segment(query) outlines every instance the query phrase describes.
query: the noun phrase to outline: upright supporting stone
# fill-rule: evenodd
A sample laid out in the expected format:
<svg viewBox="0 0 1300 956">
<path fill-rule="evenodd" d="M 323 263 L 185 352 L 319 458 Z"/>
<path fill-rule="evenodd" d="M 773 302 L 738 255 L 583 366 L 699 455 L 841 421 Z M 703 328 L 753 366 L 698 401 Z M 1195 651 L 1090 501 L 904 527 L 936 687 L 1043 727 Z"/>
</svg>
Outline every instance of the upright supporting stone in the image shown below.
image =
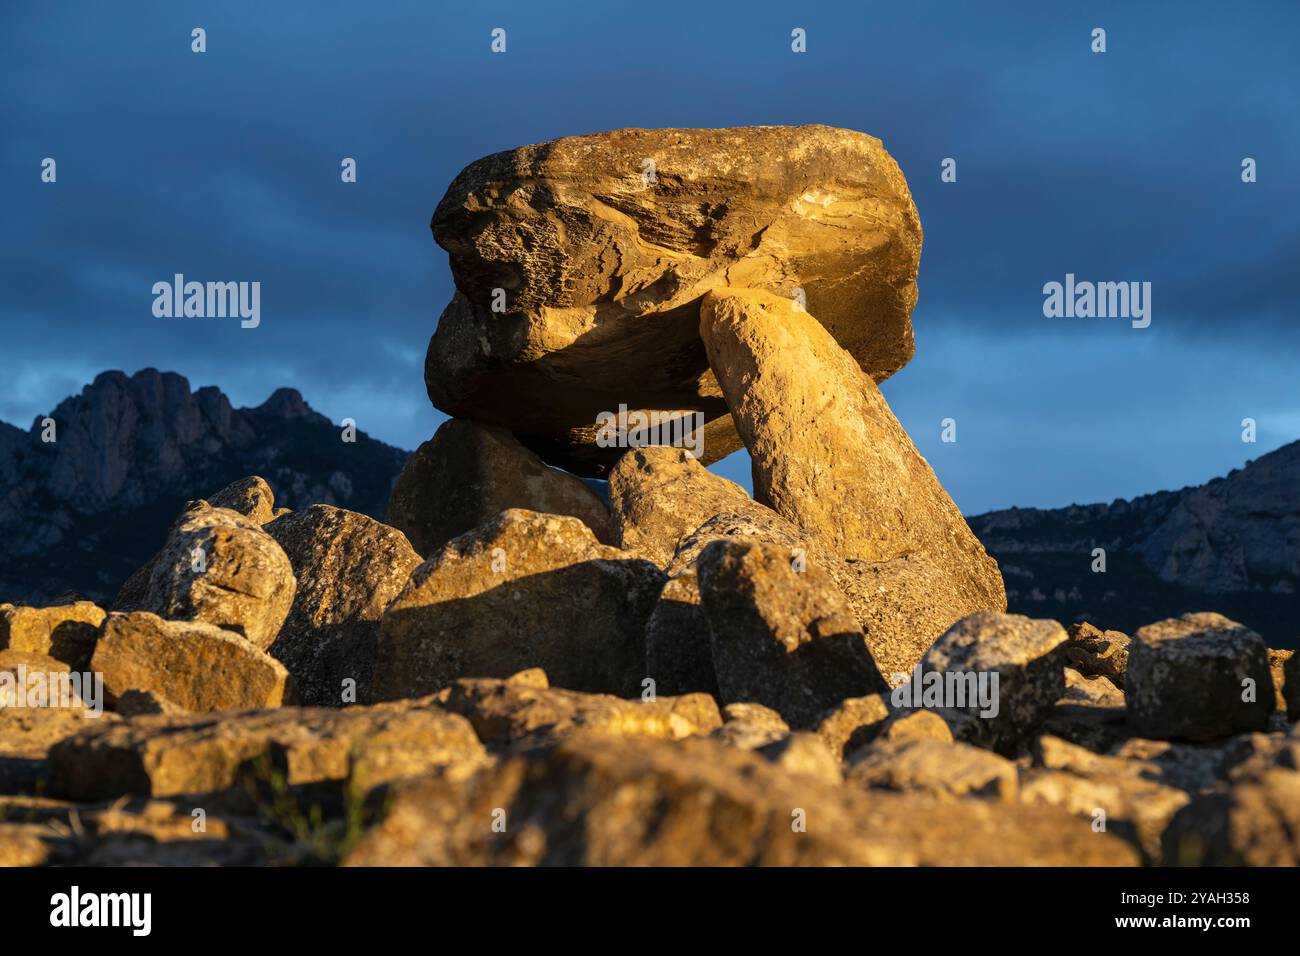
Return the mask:
<svg viewBox="0 0 1300 956">
<path fill-rule="evenodd" d="M 868 644 L 886 677 L 910 671 L 934 638 L 955 621 L 978 610 L 1004 611 L 1005 595 L 1000 572 L 890 410 L 874 382 L 821 324 L 795 301 L 752 289 L 723 289 L 705 296 L 700 329 L 713 368 L 752 460 L 755 496 L 806 531 L 825 550 L 849 562 L 836 577 L 868 632 Z"/>
</svg>

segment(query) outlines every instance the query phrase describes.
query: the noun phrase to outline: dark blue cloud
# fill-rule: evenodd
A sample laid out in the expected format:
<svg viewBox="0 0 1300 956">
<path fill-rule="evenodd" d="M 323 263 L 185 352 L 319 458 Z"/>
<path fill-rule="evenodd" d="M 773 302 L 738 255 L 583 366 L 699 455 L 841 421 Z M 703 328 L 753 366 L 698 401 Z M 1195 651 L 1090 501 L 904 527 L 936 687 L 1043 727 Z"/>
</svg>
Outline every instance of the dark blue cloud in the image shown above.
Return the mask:
<svg viewBox="0 0 1300 956">
<path fill-rule="evenodd" d="M 909 178 L 925 228 L 915 361 L 885 387 L 890 401 L 964 509 L 1104 499 L 1202 480 L 1259 453 L 1237 441 L 1241 416 L 1260 420 L 1260 451 L 1300 436 L 1296 267 L 1300 249 L 1296 56 L 1300 9 L 1295 3 L 1095 5 L 1087 12 L 1029 4 L 653 4 L 444 4 L 412 3 L 133 3 L 6 3 L 0 11 L 0 209 L 0 306 L 6 371 L 0 417 L 24 425 L 103 368 L 163 367 L 224 388 L 237 403 L 258 404 L 278 385 L 294 385 L 331 418 L 353 417 L 375 436 L 412 448 L 441 420 L 423 398 L 422 351 L 452 288 L 445 257 L 428 236 L 428 217 L 448 182 L 471 159 L 523 143 L 620 126 L 697 126 L 821 122 L 880 135 Z M 1044 319 L 1041 287 L 1071 271 L 1082 278 L 1152 281 L 1154 324 L 1141 332 L 1107 320 Z M 151 285 L 178 272 L 193 278 L 262 281 L 264 324 L 153 318 Z M 939 419 L 959 420 L 958 444 L 937 443 Z M 489 53 L 489 30 L 507 28 L 508 54 Z M 39 183 L 39 161 L 57 158 L 59 183 Z M 339 161 L 357 157 L 358 183 L 339 183 Z M 190 53 L 190 29 L 207 28 L 209 53 Z M 808 54 L 788 50 L 793 26 L 808 30 Z M 1089 32 L 1107 29 L 1108 53 L 1090 53 Z M 957 159 L 958 182 L 939 182 L 942 158 Z M 1259 182 L 1241 183 L 1240 161 L 1257 159 Z M 747 477 L 743 455 L 719 470 Z"/>
</svg>

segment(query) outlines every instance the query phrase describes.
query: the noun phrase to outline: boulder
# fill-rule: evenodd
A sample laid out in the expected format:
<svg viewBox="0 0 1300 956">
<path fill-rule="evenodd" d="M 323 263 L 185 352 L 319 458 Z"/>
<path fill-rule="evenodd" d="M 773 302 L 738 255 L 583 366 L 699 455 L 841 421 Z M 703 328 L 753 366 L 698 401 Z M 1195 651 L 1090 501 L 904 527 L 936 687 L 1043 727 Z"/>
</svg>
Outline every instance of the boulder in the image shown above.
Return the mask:
<svg viewBox="0 0 1300 956">
<path fill-rule="evenodd" d="M 697 692 L 719 696 L 709 640 L 708 623 L 701 606 L 697 574 L 693 565 L 666 580 L 648 621 L 645 638 L 646 654 L 646 675 L 655 681 L 656 692 L 670 695 Z"/>
<path fill-rule="evenodd" d="M 85 727 L 99 723 L 111 723 L 118 719 L 116 715 L 107 712 L 97 715 L 93 712 L 77 708 L 26 708 L 4 707 L 0 709 L 0 768 L 8 761 L 43 761 L 51 746 Z M 0 770 L 0 784 L 5 780 L 5 773 Z M 9 792 L 6 787 L 0 785 L 0 792 Z M 24 769 L 13 766 L 12 770 Z"/>
<path fill-rule="evenodd" d="M 294 601 L 269 653 L 283 664 L 293 679 L 297 703 L 308 706 L 330 706 L 368 702 L 381 617 L 388 604 L 398 595 L 421 560 L 402 533 L 365 515 L 325 505 L 315 505 L 276 519 L 264 527 L 289 558 L 297 582 Z"/>
<path fill-rule="evenodd" d="M 1300 773 L 1281 769 L 1271 771 L 1256 779 L 1241 782 L 1227 789 L 1202 794 L 1177 813 L 1163 835 L 1163 857 L 1166 865 L 1300 867 Z"/>
<path fill-rule="evenodd" d="M 309 859 L 294 859 L 296 847 L 286 848 L 282 842 L 236 818 L 226 818 L 216 813 L 205 813 L 202 828 L 196 830 L 192 807 L 184 802 L 134 798 L 117 800 L 109 805 L 77 810 L 77 838 L 64 850 L 72 857 L 59 862 L 86 867 L 160 866 L 262 866 L 292 862 L 317 862 Z"/>
<path fill-rule="evenodd" d="M 1085 677 L 1071 667 L 1064 667 L 1065 690 L 1060 702 L 1089 706 L 1124 708 L 1125 698 L 1123 691 L 1119 689 L 1105 676 Z"/>
<path fill-rule="evenodd" d="M 74 706 L 0 706 L 0 793 L 29 793 L 42 791 L 48 776 L 48 752 L 53 745 L 87 726 L 117 720 L 115 714 Z M 50 658 L 21 651 L 0 651 L 0 670 L 14 674 L 16 680 L 19 665 L 53 674 L 57 677 L 67 671 L 67 665 Z M 98 703 L 102 707 L 103 701 L 83 700 L 84 705 Z M 0 818 L 4 818 L 4 808 L 0 806 Z M 0 695 L 4 695 L 8 689 L 0 689 Z"/>
<path fill-rule="evenodd" d="M 622 548 L 638 552 L 662 567 L 667 567 L 673 559 L 683 538 L 719 513 L 769 510 L 753 502 L 741 486 L 711 472 L 686 450 L 666 446 L 651 446 L 628 450 L 609 473 L 610 509 L 614 534 L 613 543 Z"/>
<path fill-rule="evenodd" d="M 432 439 L 423 443 L 408 459 L 392 490 L 385 517 L 387 523 L 403 532 L 419 554 L 431 557 L 452 539 L 494 518 L 500 512 L 514 508 L 577 517 L 604 543 L 615 543 L 611 532 L 609 509 L 580 479 L 546 465 L 503 427 L 464 419 L 451 419 L 442 424 Z"/>
<path fill-rule="evenodd" d="M 258 476 L 249 476 L 231 483 L 207 499 L 212 507 L 236 511 L 260 525 L 264 525 L 274 519 L 276 511 L 274 493 L 265 480 Z"/>
<path fill-rule="evenodd" d="M 1192 613 L 1139 628 L 1131 645 L 1126 681 L 1126 703 L 1129 722 L 1140 736 L 1163 739 L 1211 740 L 1246 731 L 1265 729 L 1274 706 L 1274 693 L 1266 646 L 1260 635 L 1216 613 Z M 1248 682 L 1253 682 L 1253 693 L 1247 694 Z"/>
<path fill-rule="evenodd" d="M 809 731 L 797 731 L 754 748 L 755 752 L 787 774 L 808 778 L 832 786 L 842 783 L 843 778 L 839 761 L 821 737 Z"/>
<path fill-rule="evenodd" d="M 167 619 L 211 624 L 241 635 L 258 648 L 265 649 L 273 643 L 294 599 L 296 584 L 291 563 L 277 543 L 253 520 L 228 509 L 214 508 L 203 500 L 192 502 L 171 528 L 163 548 L 153 560 L 148 585 L 138 610 L 151 612 Z"/>
<path fill-rule="evenodd" d="M 614 465 L 619 449 L 597 445 L 597 416 L 626 404 L 632 412 L 668 411 L 701 415 L 706 422 L 702 460 L 714 462 L 739 447 L 721 395 L 709 369 L 697 334 L 700 297 L 710 289 L 736 283 L 802 297 L 866 372 L 880 381 L 906 364 L 914 351 L 910 321 L 921 242 L 920 224 L 903 176 L 878 139 L 860 133 L 821 126 L 714 129 L 629 129 L 560 139 L 489 156 L 470 165 L 454 180 L 432 218 L 434 237 L 448 252 L 458 291 L 430 344 L 425 376 L 432 403 L 447 413 L 505 424 L 552 464 L 594 476 Z"/>
<path fill-rule="evenodd" d="M 843 759 L 853 752 L 876 738 L 891 714 L 886 695 L 873 694 L 865 696 L 848 698 L 823 713 L 816 723 L 816 730 L 837 758 Z"/>
<path fill-rule="evenodd" d="M 542 667 L 555 684 L 568 689 L 630 697 L 640 693 L 645 670 L 645 626 L 666 578 L 654 564 L 598 542 L 591 531 L 576 518 L 512 509 L 453 541 L 414 571 L 406 586 L 382 616 L 372 694 L 378 701 L 435 692 L 459 677 L 506 677 L 531 667 Z"/>
<path fill-rule="evenodd" d="M 846 772 L 846 780 L 858 786 L 908 792 L 918 791 L 941 797 L 977 796 L 1009 801 L 1016 799 L 1018 783 L 1017 768 L 1011 761 L 985 750 L 959 742 L 933 739 L 879 740 L 855 753 Z"/>
<path fill-rule="evenodd" d="M 807 559 L 809 545 L 798 529 L 767 508 L 747 499 L 744 511 L 726 511 L 714 515 L 681 540 L 667 568 L 669 577 L 647 625 L 646 640 L 647 674 L 654 678 L 659 692 L 671 694 L 701 692 L 718 695 L 709 640 L 708 622 L 701 606 L 695 562 L 705 546 L 716 540 L 736 540 L 759 541 L 787 548 L 792 560 Z"/>
<path fill-rule="evenodd" d="M 1123 837 L 1142 850 L 1150 863 L 1162 862 L 1161 835 L 1175 815 L 1189 800 L 1188 793 L 1167 778 L 1163 767 L 1149 760 L 1097 754 L 1054 737 L 1044 736 L 1037 741 L 1033 765 L 1023 768 L 1020 781 L 1020 799 L 1027 804 L 1059 807 L 1089 821 L 1093 826 Z"/>
<path fill-rule="evenodd" d="M 544 672 L 533 670 L 504 680 L 480 678 L 458 679 L 438 693 L 434 699 L 445 710 L 465 716 L 486 745 L 499 747 L 525 740 L 534 743 L 546 742 L 579 730 L 608 733 L 620 736 L 643 736 L 671 739 L 709 732 L 722 724 L 715 700 L 705 694 L 630 700 L 603 694 L 593 694 L 548 687 Z"/>
<path fill-rule="evenodd" d="M 1014 757 L 1028 736 L 1050 712 L 1065 690 L 1060 648 L 1067 638 L 1064 629 L 1056 621 L 1031 619 L 1024 616 L 981 612 L 963 618 L 943 634 L 925 654 L 911 683 L 893 691 L 892 703 L 934 710 L 948 721 L 956 739 Z"/>
<path fill-rule="evenodd" d="M 577 734 L 548 749 L 535 749 L 512 757 L 459 787 L 438 780 L 411 782 L 396 789 L 387 817 L 369 832 L 343 862 L 352 866 L 475 865 L 713 866 L 734 865 L 1132 865 L 1137 856 L 1128 845 L 1052 808 L 1012 807 L 986 800 L 942 801 L 923 795 L 858 790 L 790 773 L 758 754 L 697 737 L 674 741 Z"/>
<path fill-rule="evenodd" d="M 146 716 L 91 726 L 55 745 L 50 754 L 52 768 L 51 791 L 73 800 L 104 800 L 129 795 L 163 797 L 175 795 L 228 794 L 252 784 L 276 783 L 292 789 L 347 781 L 364 790 L 404 777 L 436 772 L 459 781 L 485 766 L 488 757 L 469 723 L 460 715 L 448 714 L 426 701 L 340 709 L 295 708 L 214 715 Z"/>
<path fill-rule="evenodd" d="M 1001 574 L 892 413 L 876 385 L 813 316 L 787 299 L 751 289 L 727 288 L 707 294 L 701 310 L 701 331 L 712 366 L 752 460 L 755 496 L 805 531 L 825 552 L 862 566 L 844 572 L 867 580 L 841 589 L 858 595 L 860 621 L 867 630 L 869 643 L 886 677 L 907 672 L 944 628 L 976 610 L 1003 611 L 1006 605 Z M 893 561 L 873 574 L 868 566 Z"/>
<path fill-rule="evenodd" d="M 53 849 L 50 844 L 54 841 L 54 836 L 46 827 L 34 824 L 0 822 L 0 868 L 43 866 L 53 861 Z"/>
<path fill-rule="evenodd" d="M 815 564 L 795 565 L 787 548 L 750 541 L 724 540 L 711 542 L 697 558 L 701 604 L 709 624 L 711 652 L 723 702 L 757 702 L 776 710 L 793 728 L 809 727 L 821 712 L 848 698 L 880 690 L 884 685 L 867 649 L 860 629 L 828 575 Z"/>
<path fill-rule="evenodd" d="M 110 613 L 105 621 L 90 668 L 103 676 L 105 693 L 111 705 L 129 691 L 149 692 L 177 707 L 193 712 L 280 706 L 284 698 L 288 674 L 284 667 L 267 653 L 236 634 L 210 624 L 190 621 L 168 621 L 148 612 Z"/>
<path fill-rule="evenodd" d="M 84 670 L 91 657 L 99 627 L 106 613 L 94 603 L 87 601 L 77 601 L 70 604 L 41 608 L 7 605 L 0 605 L 0 649 L 47 655 L 61 661 L 76 670 Z"/>
<path fill-rule="evenodd" d="M 740 702 L 725 705 L 722 709 L 723 725 L 712 732 L 712 737 L 728 745 L 748 750 L 755 750 L 788 737 L 792 731 L 778 712 L 759 704 Z"/>
</svg>

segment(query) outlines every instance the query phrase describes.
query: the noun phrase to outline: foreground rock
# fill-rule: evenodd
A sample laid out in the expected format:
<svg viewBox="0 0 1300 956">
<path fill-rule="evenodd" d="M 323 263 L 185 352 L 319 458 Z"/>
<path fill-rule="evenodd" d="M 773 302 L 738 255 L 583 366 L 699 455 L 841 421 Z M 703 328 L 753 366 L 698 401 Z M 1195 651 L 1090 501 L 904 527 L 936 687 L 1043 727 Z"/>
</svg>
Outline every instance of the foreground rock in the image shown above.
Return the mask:
<svg viewBox="0 0 1300 956">
<path fill-rule="evenodd" d="M 986 797 L 1006 801 L 1015 800 L 1018 789 L 1017 767 L 1008 760 L 988 751 L 959 742 L 930 739 L 909 740 L 879 740 L 855 754 L 846 775 L 848 781 L 859 786 L 909 792 L 923 792 L 939 797 Z"/>
<path fill-rule="evenodd" d="M 931 708 L 948 720 L 955 738 L 1010 756 L 1016 753 L 1031 732 L 1042 722 L 1065 692 L 1060 648 L 1068 635 L 1058 622 L 982 611 L 962 619 L 939 638 L 920 661 L 920 677 L 894 693 L 909 706 Z"/>
<path fill-rule="evenodd" d="M 1273 770 L 1254 780 L 1243 781 L 1226 790 L 1203 794 L 1177 814 L 1164 834 L 1163 845 L 1164 860 L 1171 865 L 1252 866 L 1300 866 L 1300 774 L 1290 770 Z"/>
<path fill-rule="evenodd" d="M 395 483 L 385 516 L 387 523 L 404 532 L 419 554 L 431 557 L 452 539 L 492 519 L 497 513 L 514 508 L 579 518 L 603 543 L 615 543 L 611 533 L 609 509 L 580 479 L 547 466 L 503 427 L 462 419 L 450 419 L 412 454 Z"/>
<path fill-rule="evenodd" d="M 164 546 L 151 563 L 148 584 L 139 607 L 122 607 L 117 609 L 148 611 L 165 618 L 210 624 L 242 635 L 258 648 L 265 649 L 274 641 L 293 601 L 296 585 L 291 564 L 279 545 L 254 521 L 230 509 L 214 508 L 205 501 L 192 502 L 171 528 Z"/>
<path fill-rule="evenodd" d="M 891 709 L 888 693 L 847 699 L 821 715 L 815 729 L 837 759 L 854 760 L 861 749 L 877 741 L 906 742 L 924 740 L 952 742 L 954 738 L 947 721 L 931 710 Z"/>
<path fill-rule="evenodd" d="M 879 587 L 852 586 L 864 606 L 884 605 L 866 625 L 872 650 L 887 675 L 909 671 L 934 638 L 957 619 L 979 610 L 1004 611 L 1006 604 L 1001 574 L 888 407 L 878 388 L 813 316 L 787 299 L 748 289 L 730 288 L 709 293 L 701 309 L 701 329 L 710 361 L 753 462 L 755 497 L 801 527 L 825 552 L 866 565 L 907 559 L 883 569 Z M 934 611 L 918 620 L 912 609 L 927 605 Z M 901 615 L 888 609 L 908 609 Z"/>
<path fill-rule="evenodd" d="M 210 624 L 165 620 L 146 612 L 125 613 L 114 612 L 107 617 L 91 663 L 91 670 L 103 675 L 104 689 L 110 703 L 115 703 L 128 691 L 147 692 L 180 709 L 195 713 L 280 706 L 285 697 L 288 672 L 278 661 L 238 635 Z"/>
<path fill-rule="evenodd" d="M 0 794 L 27 793 L 39 792 L 46 786 L 49 774 L 48 755 L 51 748 L 64 738 L 71 736 L 87 726 L 112 722 L 117 719 L 114 714 L 76 706 L 36 707 L 0 706 Z M 17 671 L 17 664 L 42 658 L 22 652 L 2 651 L 0 655 L 0 671 Z M 67 666 L 60 663 L 38 665 L 53 669 Z M 88 705 L 96 702 L 82 701 Z"/>
<path fill-rule="evenodd" d="M 76 800 L 112 799 L 125 795 L 162 797 L 180 795 L 221 794 L 237 799 L 247 795 L 248 787 L 279 786 L 300 788 L 349 782 L 362 791 L 403 777 L 433 772 L 459 780 L 470 776 L 487 762 L 486 753 L 467 720 L 426 704 L 406 703 L 336 710 L 284 708 L 280 710 L 198 716 L 149 716 L 95 725 L 55 745 L 50 753 L 53 795 Z"/>
<path fill-rule="evenodd" d="M 33 798 L 20 801 L 0 801 L 0 865 L 105 867 L 112 866 L 252 866 L 318 862 L 275 839 L 262 827 L 213 813 L 204 815 L 202 828 L 196 828 L 192 807 L 164 800 L 128 799 L 88 806 Z M 16 862 L 10 855 L 17 849 L 25 859 Z M 5 822 L 8 818 L 33 821 L 20 823 Z"/>
<path fill-rule="evenodd" d="M 659 693 L 672 694 L 703 692 L 718 696 L 707 618 L 701 605 L 696 560 L 705 547 L 712 542 L 729 540 L 758 541 L 784 548 L 792 562 L 813 560 L 808 555 L 809 545 L 798 529 L 767 508 L 746 499 L 745 510 L 717 513 L 680 540 L 677 550 L 667 568 L 669 577 L 647 625 L 646 640 L 647 675 L 655 679 Z"/>
<path fill-rule="evenodd" d="M 718 129 L 629 129 L 563 139 L 489 156 L 470 165 L 452 183 L 433 216 L 433 236 L 448 251 L 459 294 L 441 318 L 426 364 L 426 381 L 433 404 L 450 414 L 503 423 L 553 463 L 579 473 L 598 474 L 614 464 L 618 451 L 596 445 L 596 416 L 607 410 L 702 412 L 706 421 L 703 461 L 715 461 L 740 446 L 698 340 L 699 298 L 712 288 L 738 283 L 790 296 L 802 289 L 810 308 L 869 374 L 880 380 L 901 368 L 914 352 L 910 321 L 921 240 L 919 220 L 902 174 L 879 140 L 861 133 L 819 126 Z M 503 293 L 505 313 L 492 311 Z"/>
<path fill-rule="evenodd" d="M 1266 729 L 1275 702 L 1266 646 L 1261 636 L 1215 613 L 1194 613 L 1139 628 L 1130 647 L 1126 686 L 1128 721 L 1141 736 L 1168 739 L 1210 740 L 1246 731 Z"/>
<path fill-rule="evenodd" d="M 1128 865 L 1136 860 L 1129 846 L 1051 808 L 1009 808 L 983 799 L 939 802 L 925 796 L 863 792 L 786 772 L 760 755 L 699 737 L 673 742 L 579 734 L 552 748 L 518 755 L 458 788 L 435 781 L 405 784 L 394 798 L 388 817 L 364 838 L 345 862 L 351 865 L 663 865 Z"/>
<path fill-rule="evenodd" d="M 791 733 L 790 727 L 776 710 L 754 703 L 730 703 L 721 708 L 724 725 L 714 730 L 712 737 L 728 745 L 749 750 L 755 750 L 788 737 Z"/>
<path fill-rule="evenodd" d="M 723 702 L 757 702 L 776 710 L 794 728 L 808 727 L 821 712 L 845 699 L 882 689 L 883 682 L 869 654 L 861 632 L 827 574 L 813 564 L 796 571 L 787 548 L 733 539 L 711 542 L 697 559 L 701 604 L 709 624 L 711 653 Z"/>
<path fill-rule="evenodd" d="M 382 612 L 403 588 L 421 560 L 400 531 L 357 513 L 324 505 L 317 505 L 276 519 L 265 527 L 291 561 L 297 583 L 293 605 L 269 652 L 286 667 L 293 680 L 297 703 L 316 707 L 369 702 L 376 645 Z"/>
<path fill-rule="evenodd" d="M 645 669 L 645 625 L 665 581 L 663 573 L 651 563 L 598 542 L 590 530 L 575 518 L 510 509 L 469 534 L 457 538 L 418 568 L 382 617 L 372 696 L 384 700 L 435 692 L 459 677 L 507 677 L 527 668 L 541 667 L 557 685 L 574 690 L 630 696 L 639 695 Z"/>
<path fill-rule="evenodd" d="M 89 601 L 79 601 L 69 604 L 43 608 L 21 607 L 0 603 L 0 649 L 48 655 L 76 670 L 82 670 L 90 660 L 99 627 L 106 614 L 101 608 Z"/>
<path fill-rule="evenodd" d="M 604 694 L 590 694 L 550 687 L 545 674 L 539 668 L 504 679 L 460 679 L 437 694 L 435 699 L 443 709 L 467 717 L 484 743 L 497 747 L 524 741 L 535 743 L 552 741 L 580 729 L 623 736 L 642 736 L 670 739 L 708 733 L 722 725 L 716 701 L 706 694 L 692 694 L 679 697 L 658 697 L 653 700 L 628 700 Z"/>
<path fill-rule="evenodd" d="M 1142 758 L 1136 754 L 1123 756 L 1101 755 L 1046 734 L 1036 742 L 1033 764 L 1021 770 L 1020 799 L 1029 804 L 1054 806 L 1068 811 L 1107 831 L 1129 840 L 1143 851 L 1149 863 L 1163 862 L 1162 835 L 1176 813 L 1190 801 L 1185 788 L 1197 786 L 1176 773 L 1168 773 L 1159 761 Z"/>
</svg>

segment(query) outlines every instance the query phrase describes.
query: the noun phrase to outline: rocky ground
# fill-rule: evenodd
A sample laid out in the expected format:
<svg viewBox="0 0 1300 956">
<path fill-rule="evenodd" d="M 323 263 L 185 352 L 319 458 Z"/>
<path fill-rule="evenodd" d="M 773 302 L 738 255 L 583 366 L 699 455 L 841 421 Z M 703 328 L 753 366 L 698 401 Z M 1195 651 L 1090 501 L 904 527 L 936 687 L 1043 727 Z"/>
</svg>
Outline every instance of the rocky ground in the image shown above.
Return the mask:
<svg viewBox="0 0 1300 956">
<path fill-rule="evenodd" d="M 1125 633 L 1007 614 L 1002 575 L 895 418 L 875 384 L 908 361 L 921 228 L 901 173 L 876 139 L 846 130 L 800 129 L 621 131 L 514 150 L 473 163 L 453 183 L 433 218 L 459 287 L 430 344 L 426 384 L 433 402 L 455 417 L 408 459 L 382 521 L 331 505 L 278 508 L 270 484 L 252 475 L 191 502 L 112 602 L 0 607 L 0 804 L 0 861 L 6 864 L 681 865 L 981 865 L 1296 864 L 1300 847 L 1300 661 L 1217 613 L 1190 613 Z M 701 415 L 703 455 L 624 432 L 611 448 L 593 424 L 618 407 Z M 755 497 L 703 467 L 743 442 L 753 461 Z M 33 686 L 95 674 L 76 700 L 32 697 Z M 574 475 L 607 476 L 608 503 Z"/>
</svg>

